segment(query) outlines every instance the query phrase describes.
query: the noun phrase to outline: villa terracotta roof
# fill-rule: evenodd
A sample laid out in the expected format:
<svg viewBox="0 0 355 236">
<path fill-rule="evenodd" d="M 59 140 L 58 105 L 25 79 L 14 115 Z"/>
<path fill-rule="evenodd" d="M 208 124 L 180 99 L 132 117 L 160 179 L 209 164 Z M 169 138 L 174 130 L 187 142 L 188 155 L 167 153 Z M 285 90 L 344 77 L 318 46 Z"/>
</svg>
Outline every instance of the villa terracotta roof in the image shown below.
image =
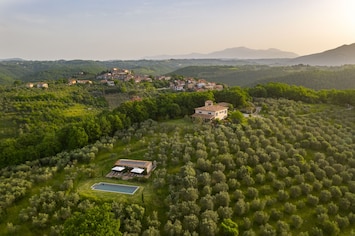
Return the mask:
<svg viewBox="0 0 355 236">
<path fill-rule="evenodd" d="M 218 105 L 212 105 L 210 106 L 206 106 L 195 108 L 195 110 L 208 111 L 212 111 L 214 112 L 224 110 L 226 109 L 226 107 Z"/>
</svg>

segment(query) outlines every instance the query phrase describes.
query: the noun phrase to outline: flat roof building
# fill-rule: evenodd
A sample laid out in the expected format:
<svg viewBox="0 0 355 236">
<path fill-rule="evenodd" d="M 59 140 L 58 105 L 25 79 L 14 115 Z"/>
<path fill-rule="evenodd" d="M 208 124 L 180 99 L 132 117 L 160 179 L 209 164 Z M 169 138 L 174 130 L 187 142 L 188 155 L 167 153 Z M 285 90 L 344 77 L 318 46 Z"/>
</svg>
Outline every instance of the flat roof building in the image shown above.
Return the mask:
<svg viewBox="0 0 355 236">
<path fill-rule="evenodd" d="M 138 160 L 126 159 L 120 159 L 115 162 L 114 166 L 121 167 L 130 168 L 134 171 L 132 172 L 139 172 L 138 168 L 139 169 L 144 169 L 148 175 L 152 171 L 153 167 L 153 165 L 151 161 Z"/>
</svg>

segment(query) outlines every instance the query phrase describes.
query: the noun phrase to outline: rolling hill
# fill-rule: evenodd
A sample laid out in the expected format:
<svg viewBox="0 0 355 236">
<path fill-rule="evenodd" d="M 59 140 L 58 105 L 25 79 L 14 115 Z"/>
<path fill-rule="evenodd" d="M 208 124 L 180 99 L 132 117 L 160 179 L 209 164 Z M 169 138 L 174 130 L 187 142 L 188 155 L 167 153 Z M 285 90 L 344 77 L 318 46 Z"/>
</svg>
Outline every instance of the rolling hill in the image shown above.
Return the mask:
<svg viewBox="0 0 355 236">
<path fill-rule="evenodd" d="M 334 49 L 329 50 L 319 53 L 298 57 L 289 61 L 289 64 L 306 64 L 310 65 L 329 66 L 338 66 L 348 64 L 355 64 L 355 43 L 348 45 L 343 45 Z"/>
<path fill-rule="evenodd" d="M 29 82 L 50 80 L 54 80 L 62 78 L 67 78 L 76 75 L 80 72 L 84 72 L 87 76 L 91 76 L 91 80 L 95 75 L 103 71 L 116 67 L 132 70 L 136 74 L 154 75 L 153 76 L 166 74 L 181 68 L 193 66 L 244 65 L 269 64 L 280 64 L 283 59 L 244 60 L 228 59 L 220 60 L 222 59 L 170 59 L 168 60 L 132 60 L 124 61 L 120 60 L 106 61 L 95 61 L 77 60 L 67 61 L 63 60 L 55 61 L 26 61 L 22 60 L 18 61 L 14 60 L 4 61 L 0 61 L 0 85 L 11 84 L 16 80 L 24 82 Z"/>
<path fill-rule="evenodd" d="M 192 66 L 179 69 L 171 73 L 188 77 L 192 77 L 203 78 L 207 80 L 225 84 L 231 86 L 251 87 L 260 84 L 264 84 L 270 82 L 277 82 L 307 87 L 314 89 L 355 89 L 355 66 L 351 65 L 336 67 L 326 67 L 302 65 L 286 66 L 249 65 L 245 65 L 243 66 Z"/>
</svg>

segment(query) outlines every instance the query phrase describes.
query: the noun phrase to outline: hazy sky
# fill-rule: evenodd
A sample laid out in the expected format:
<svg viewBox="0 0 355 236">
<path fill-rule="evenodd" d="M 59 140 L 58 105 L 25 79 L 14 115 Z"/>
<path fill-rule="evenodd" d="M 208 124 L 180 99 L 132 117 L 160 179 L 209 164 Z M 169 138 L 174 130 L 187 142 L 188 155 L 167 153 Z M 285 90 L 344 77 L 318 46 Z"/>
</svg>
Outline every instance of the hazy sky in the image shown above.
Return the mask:
<svg viewBox="0 0 355 236">
<path fill-rule="evenodd" d="M 140 59 L 146 56 L 186 54 L 193 52 L 207 53 L 233 47 L 243 46 L 255 49 L 277 48 L 286 51 L 291 51 L 301 55 L 319 52 L 347 44 L 355 43 L 355 0 L 0 0 L 0 58 L 12 58 L 16 57 L 32 60 L 87 59 L 99 60 L 122 59 Z"/>
</svg>

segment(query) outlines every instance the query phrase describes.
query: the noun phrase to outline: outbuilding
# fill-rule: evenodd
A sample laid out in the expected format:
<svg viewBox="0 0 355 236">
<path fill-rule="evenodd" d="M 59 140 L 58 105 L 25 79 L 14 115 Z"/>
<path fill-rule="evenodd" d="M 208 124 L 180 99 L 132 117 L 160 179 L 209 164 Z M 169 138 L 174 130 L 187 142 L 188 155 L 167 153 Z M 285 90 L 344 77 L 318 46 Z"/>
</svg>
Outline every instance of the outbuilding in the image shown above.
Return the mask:
<svg viewBox="0 0 355 236">
<path fill-rule="evenodd" d="M 153 167 L 153 165 L 151 161 L 138 160 L 128 159 L 118 159 L 120 160 L 116 161 L 113 168 L 120 167 L 126 169 L 130 169 L 130 172 L 134 173 L 141 174 L 145 172 L 148 174 L 152 171 Z M 123 170 L 122 168 L 121 172 Z"/>
</svg>

